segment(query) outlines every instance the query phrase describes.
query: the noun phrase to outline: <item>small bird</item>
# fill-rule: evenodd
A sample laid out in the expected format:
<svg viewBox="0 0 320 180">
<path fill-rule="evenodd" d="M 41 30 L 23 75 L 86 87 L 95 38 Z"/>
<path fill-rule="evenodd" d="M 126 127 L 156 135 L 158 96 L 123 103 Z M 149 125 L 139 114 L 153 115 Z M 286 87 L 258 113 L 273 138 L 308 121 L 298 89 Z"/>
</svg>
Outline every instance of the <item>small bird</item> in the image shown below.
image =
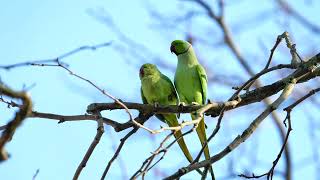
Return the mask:
<svg viewBox="0 0 320 180">
<path fill-rule="evenodd" d="M 169 78 L 160 72 L 156 66 L 152 64 L 147 63 L 142 65 L 140 69 L 140 73 L 139 74 L 141 82 L 141 94 L 142 100 L 144 104 L 150 104 L 171 105 L 179 105 L 179 99 L 173 84 Z M 171 127 L 179 126 L 179 122 L 178 122 L 176 114 L 156 114 L 156 117 L 166 124 Z M 182 136 L 182 134 L 180 130 L 174 133 L 175 138 L 179 138 L 178 143 L 185 156 L 190 163 L 193 159 Z"/>
<path fill-rule="evenodd" d="M 200 65 L 198 61 L 195 53 L 191 44 L 185 41 L 181 40 L 174 40 L 171 44 L 170 51 L 176 55 L 178 60 L 177 66 L 174 79 L 174 83 L 180 99 L 180 102 L 187 104 L 199 104 L 204 105 L 206 101 L 207 89 L 207 76 L 204 68 Z M 196 129 L 199 139 L 203 147 L 207 139 L 205 129 L 205 125 L 204 118 L 202 118 L 198 125 Z M 209 151 L 208 146 L 204 149 L 204 154 L 206 159 L 210 159 L 210 155 Z M 193 120 L 199 117 L 195 114 L 191 112 L 191 116 Z M 212 168 L 209 169 L 213 178 L 214 178 Z"/>
</svg>

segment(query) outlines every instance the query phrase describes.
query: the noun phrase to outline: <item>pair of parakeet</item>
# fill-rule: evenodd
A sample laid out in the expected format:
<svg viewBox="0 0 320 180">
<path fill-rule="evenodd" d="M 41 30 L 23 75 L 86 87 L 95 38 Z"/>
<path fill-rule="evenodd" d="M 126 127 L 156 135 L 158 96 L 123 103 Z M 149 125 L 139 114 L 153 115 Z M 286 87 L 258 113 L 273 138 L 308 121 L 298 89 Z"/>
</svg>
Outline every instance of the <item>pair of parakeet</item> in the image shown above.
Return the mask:
<svg viewBox="0 0 320 180">
<path fill-rule="evenodd" d="M 199 63 L 191 44 L 182 40 L 176 40 L 171 43 L 170 50 L 178 57 L 178 63 L 174 80 L 175 87 L 169 78 L 160 72 L 156 66 L 152 64 L 144 64 L 140 69 L 141 91 L 141 95 L 143 103 L 147 104 L 174 105 L 178 105 L 179 101 L 186 104 L 205 104 L 207 91 L 207 78 L 205 70 Z M 176 114 L 156 114 L 157 118 L 166 123 L 171 127 L 179 125 Z M 202 145 L 207 141 L 204 118 L 202 118 L 196 129 L 199 139 Z M 177 141 L 181 149 L 189 162 L 194 161 L 189 151 L 183 138 L 183 137 Z M 206 159 L 210 158 L 209 150 L 207 146 L 204 150 L 204 154 Z M 173 135 L 177 138 L 182 135 L 181 131 L 178 131 Z M 198 115 L 194 114 L 191 114 L 192 119 L 196 119 Z M 178 93 L 177 96 L 176 89 Z"/>
</svg>

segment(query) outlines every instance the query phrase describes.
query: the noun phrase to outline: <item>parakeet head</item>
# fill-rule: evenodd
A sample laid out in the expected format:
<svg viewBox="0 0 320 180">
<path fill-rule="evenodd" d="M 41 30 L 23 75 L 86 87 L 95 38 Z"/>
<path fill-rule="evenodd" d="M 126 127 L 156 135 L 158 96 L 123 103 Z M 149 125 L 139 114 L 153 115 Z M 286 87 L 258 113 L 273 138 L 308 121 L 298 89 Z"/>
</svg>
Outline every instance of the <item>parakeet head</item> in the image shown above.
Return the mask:
<svg viewBox="0 0 320 180">
<path fill-rule="evenodd" d="M 140 79 L 141 79 L 146 76 L 152 75 L 156 75 L 156 74 L 160 73 L 157 67 L 156 66 L 156 65 L 148 63 L 147 63 L 145 64 L 144 64 L 141 66 L 139 75 Z"/>
<path fill-rule="evenodd" d="M 171 52 L 176 54 L 177 56 L 181 54 L 185 53 L 190 49 L 191 45 L 189 42 L 181 40 L 174 40 L 171 44 L 170 50 Z"/>
</svg>

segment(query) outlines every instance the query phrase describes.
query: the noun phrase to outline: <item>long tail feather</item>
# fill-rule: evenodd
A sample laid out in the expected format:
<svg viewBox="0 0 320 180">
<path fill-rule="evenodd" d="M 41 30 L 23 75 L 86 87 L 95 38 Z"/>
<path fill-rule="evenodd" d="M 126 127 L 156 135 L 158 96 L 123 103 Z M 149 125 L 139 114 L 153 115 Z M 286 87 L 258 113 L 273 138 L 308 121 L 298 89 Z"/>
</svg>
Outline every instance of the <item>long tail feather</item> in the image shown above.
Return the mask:
<svg viewBox="0 0 320 180">
<path fill-rule="evenodd" d="M 199 123 L 197 128 L 196 129 L 197 134 L 202 146 L 204 146 L 205 142 L 207 142 L 206 131 L 206 126 L 204 120 L 204 118 L 202 118 Z M 208 145 L 204 148 L 204 152 L 205 158 L 206 160 L 210 159 L 210 154 L 209 150 Z M 212 167 L 211 165 L 210 168 L 209 168 L 212 179 L 215 179 L 214 174 Z M 197 118 L 197 117 L 198 116 L 190 114 L 192 115 L 191 116 L 193 120 Z"/>
<path fill-rule="evenodd" d="M 174 136 L 176 137 L 174 138 L 179 138 L 179 140 L 177 141 L 180 147 L 180 148 L 189 162 L 192 162 L 193 160 L 192 156 L 189 151 L 183 137 L 180 136 L 182 136 L 182 132 L 180 131 L 176 131 L 178 132 L 175 132 Z M 170 115 L 165 115 L 166 122 L 170 127 L 174 127 L 179 125 L 178 121 L 175 115 L 173 114 L 168 114 Z"/>
<path fill-rule="evenodd" d="M 182 136 L 182 132 L 180 131 L 176 131 L 174 135 L 176 139 L 179 138 L 179 140 L 177 141 L 180 148 L 184 154 L 187 159 L 190 163 L 193 162 L 193 158 L 188 149 L 183 137 Z M 166 123 L 171 127 L 175 127 L 179 125 L 179 123 L 177 119 L 176 115 L 172 114 L 167 114 L 169 115 L 164 115 Z M 201 175 L 203 175 L 203 173 L 202 171 L 198 169 L 197 172 Z"/>
</svg>

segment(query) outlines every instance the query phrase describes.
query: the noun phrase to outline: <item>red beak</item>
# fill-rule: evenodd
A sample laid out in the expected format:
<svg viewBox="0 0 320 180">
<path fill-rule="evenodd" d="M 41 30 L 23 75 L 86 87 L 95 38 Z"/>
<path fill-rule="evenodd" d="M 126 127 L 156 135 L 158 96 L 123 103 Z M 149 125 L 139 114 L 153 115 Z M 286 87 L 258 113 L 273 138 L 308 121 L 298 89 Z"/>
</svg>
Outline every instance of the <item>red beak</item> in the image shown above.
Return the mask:
<svg viewBox="0 0 320 180">
<path fill-rule="evenodd" d="M 143 77 L 144 75 L 144 71 L 142 66 L 140 69 L 140 74 L 139 72 L 140 77 Z"/>
</svg>

